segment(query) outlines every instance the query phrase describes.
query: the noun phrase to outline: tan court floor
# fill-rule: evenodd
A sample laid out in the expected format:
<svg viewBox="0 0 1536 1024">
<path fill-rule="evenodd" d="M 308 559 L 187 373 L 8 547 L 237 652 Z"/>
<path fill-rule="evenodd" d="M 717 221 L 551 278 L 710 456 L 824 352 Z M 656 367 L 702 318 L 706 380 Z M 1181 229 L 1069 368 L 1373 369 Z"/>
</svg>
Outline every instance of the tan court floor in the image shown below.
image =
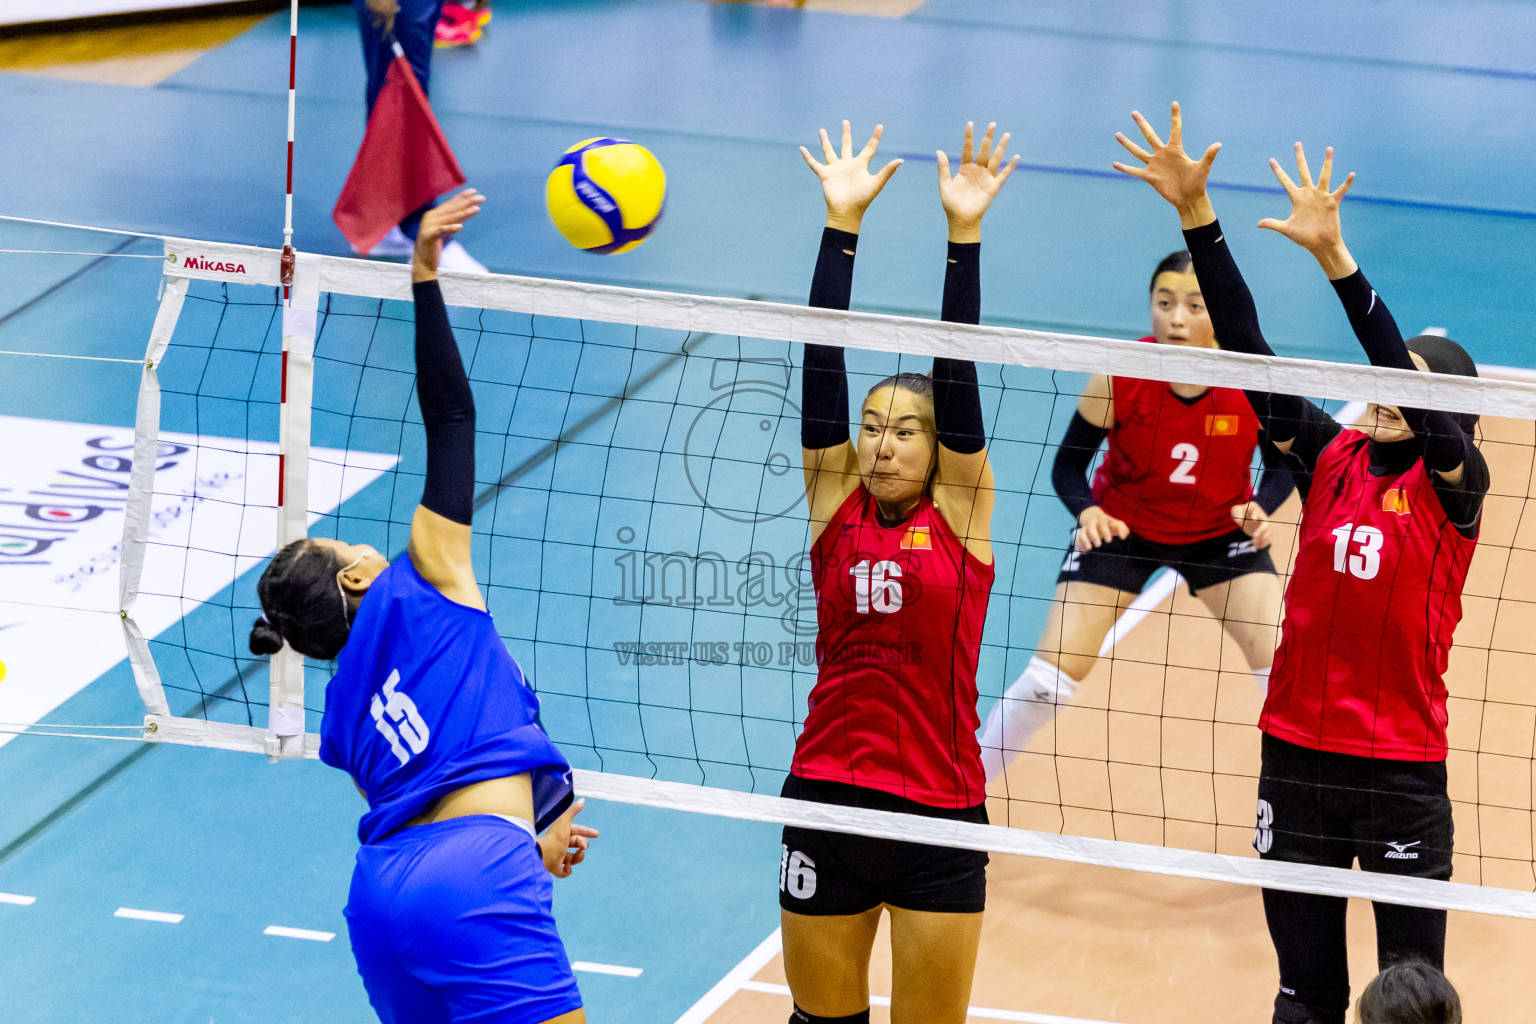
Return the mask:
<svg viewBox="0 0 1536 1024">
<path fill-rule="evenodd" d="M 1250 856 L 1259 750 L 1257 688 L 1239 654 L 1201 604 L 1182 589 L 1129 634 L 1083 683 L 1077 699 L 993 787 L 988 809 L 994 823 Z M 1016 857 L 994 857 L 989 873 L 989 902 L 972 1005 L 1129 1024 L 1267 1022 L 1278 978 L 1257 889 Z M 1531 423 L 1491 420 L 1483 425 L 1482 447 L 1494 480 L 1449 670 L 1451 733 L 1450 782 L 1457 820 L 1455 880 L 1532 890 L 1532 757 L 1536 720 L 1536 516 L 1526 515 L 1536 438 Z M 1536 1002 L 1536 923 L 1461 913 L 1450 915 L 1447 972 L 1462 992 L 1468 1019 L 1484 1024 L 1527 1024 Z M 743 990 L 710 1018 L 712 1024 L 783 1024 L 792 1006 L 787 996 Z M 1351 976 L 1356 994 L 1376 971 L 1370 905 L 1356 900 L 1350 911 Z M 889 995 L 888 940 L 881 934 L 873 968 L 872 992 Z M 1276 543 L 1276 564 L 1288 565 L 1295 529 L 1289 526 Z M 756 975 L 759 982 L 784 983 L 778 958 Z M 1300 508 L 1294 496 L 1276 517 L 1294 524 Z M 890 1019 L 878 1006 L 872 1019 Z"/>
</svg>

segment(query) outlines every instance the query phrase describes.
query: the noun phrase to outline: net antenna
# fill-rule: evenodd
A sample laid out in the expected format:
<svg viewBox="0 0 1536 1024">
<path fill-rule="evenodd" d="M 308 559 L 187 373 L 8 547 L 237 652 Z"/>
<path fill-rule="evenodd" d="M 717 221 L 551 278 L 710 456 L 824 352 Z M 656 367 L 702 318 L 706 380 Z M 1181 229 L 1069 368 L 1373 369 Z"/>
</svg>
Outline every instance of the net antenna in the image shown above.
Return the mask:
<svg viewBox="0 0 1536 1024">
<path fill-rule="evenodd" d="M 293 249 L 293 174 L 296 109 L 296 61 L 298 26 L 298 0 L 291 0 L 284 243 L 280 259 L 280 282 L 283 294 L 282 325 L 282 371 L 278 473 L 277 550 L 306 537 L 309 488 L 309 421 L 313 381 L 314 347 L 319 299 L 318 274 L 312 264 Z M 304 658 L 287 645 L 271 659 L 269 718 L 265 744 L 268 757 L 274 760 L 303 757 L 305 728 L 304 695 Z"/>
</svg>

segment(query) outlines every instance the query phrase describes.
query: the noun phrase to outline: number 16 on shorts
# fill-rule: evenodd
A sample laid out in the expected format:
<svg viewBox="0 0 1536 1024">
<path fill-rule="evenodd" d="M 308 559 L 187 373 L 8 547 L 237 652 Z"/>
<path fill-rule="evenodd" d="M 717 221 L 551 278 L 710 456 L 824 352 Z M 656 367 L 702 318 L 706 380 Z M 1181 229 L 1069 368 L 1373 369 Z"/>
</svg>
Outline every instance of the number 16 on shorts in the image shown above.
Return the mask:
<svg viewBox="0 0 1536 1024">
<path fill-rule="evenodd" d="M 779 885 L 780 891 L 798 899 L 809 899 L 814 896 L 816 888 L 816 877 L 814 861 L 799 851 L 791 851 L 785 843 L 782 847 Z"/>
</svg>

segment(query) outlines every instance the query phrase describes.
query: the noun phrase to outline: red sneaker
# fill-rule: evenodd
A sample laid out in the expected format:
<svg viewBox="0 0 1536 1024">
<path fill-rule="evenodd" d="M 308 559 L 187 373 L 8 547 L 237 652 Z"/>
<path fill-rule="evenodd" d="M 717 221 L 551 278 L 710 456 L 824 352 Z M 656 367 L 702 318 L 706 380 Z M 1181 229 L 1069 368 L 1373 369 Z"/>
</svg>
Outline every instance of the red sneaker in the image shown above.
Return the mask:
<svg viewBox="0 0 1536 1024">
<path fill-rule="evenodd" d="M 443 6 L 440 18 L 435 30 L 435 46 L 440 47 L 464 46 L 477 42 L 491 19 L 490 7 L 479 7 L 472 0 L 468 4 L 452 0 L 447 0 Z"/>
</svg>

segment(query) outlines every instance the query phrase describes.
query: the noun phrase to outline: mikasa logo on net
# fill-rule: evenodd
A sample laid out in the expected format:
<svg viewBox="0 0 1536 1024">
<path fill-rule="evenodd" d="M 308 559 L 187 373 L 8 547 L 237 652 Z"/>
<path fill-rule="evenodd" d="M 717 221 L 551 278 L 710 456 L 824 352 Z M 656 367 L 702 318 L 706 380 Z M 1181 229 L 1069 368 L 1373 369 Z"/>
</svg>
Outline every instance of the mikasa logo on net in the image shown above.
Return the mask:
<svg viewBox="0 0 1536 1024">
<path fill-rule="evenodd" d="M 175 253 L 168 253 L 167 262 L 173 265 L 180 265 L 183 269 L 201 271 L 238 274 L 246 275 L 247 269 L 243 263 L 227 262 L 209 259 L 207 256 L 191 255 L 180 257 Z"/>
</svg>

